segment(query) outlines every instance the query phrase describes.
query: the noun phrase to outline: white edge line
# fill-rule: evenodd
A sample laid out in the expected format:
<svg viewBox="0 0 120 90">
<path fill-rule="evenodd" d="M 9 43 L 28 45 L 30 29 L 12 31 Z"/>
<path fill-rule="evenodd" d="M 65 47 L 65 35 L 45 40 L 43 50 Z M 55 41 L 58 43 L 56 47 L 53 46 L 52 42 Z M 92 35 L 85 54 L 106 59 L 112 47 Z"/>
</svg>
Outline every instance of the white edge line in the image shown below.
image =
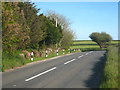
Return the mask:
<svg viewBox="0 0 120 90">
<path fill-rule="evenodd" d="M 58 67 L 54 67 L 50 69 L 43 72 L 32 77 L 25 80 L 25 81 L 29 81 L 35 78 L 40 76 L 53 70 L 57 68 Z"/>
<path fill-rule="evenodd" d="M 94 52 L 92 51 L 88 52 L 90 53 Z"/>
<path fill-rule="evenodd" d="M 79 58 L 83 57 L 83 55 L 82 55 L 77 58 Z"/>
<path fill-rule="evenodd" d="M 76 59 L 72 59 L 72 60 L 66 62 L 63 64 L 67 64 L 75 60 Z"/>
<path fill-rule="evenodd" d="M 12 85 L 15 86 L 17 85 Z"/>
<path fill-rule="evenodd" d="M 88 53 L 84 54 L 86 55 L 90 54 Z"/>
</svg>

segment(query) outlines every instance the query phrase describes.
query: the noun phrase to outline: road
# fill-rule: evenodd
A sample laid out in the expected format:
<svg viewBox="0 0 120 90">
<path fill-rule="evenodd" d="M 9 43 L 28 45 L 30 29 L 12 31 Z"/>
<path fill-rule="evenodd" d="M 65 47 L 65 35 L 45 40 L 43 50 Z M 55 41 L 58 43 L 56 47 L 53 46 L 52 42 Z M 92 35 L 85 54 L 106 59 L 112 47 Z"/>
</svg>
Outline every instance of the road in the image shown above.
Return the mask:
<svg viewBox="0 0 120 90">
<path fill-rule="evenodd" d="M 51 60 L 39 63 L 29 65 L 22 68 L 17 69 L 10 71 L 2 73 L 3 84 L 3 88 L 95 88 L 99 87 L 99 84 L 103 68 L 104 62 L 105 61 L 104 58 L 105 51 L 91 51 L 89 52 L 80 52 L 73 54 L 56 58 Z"/>
</svg>

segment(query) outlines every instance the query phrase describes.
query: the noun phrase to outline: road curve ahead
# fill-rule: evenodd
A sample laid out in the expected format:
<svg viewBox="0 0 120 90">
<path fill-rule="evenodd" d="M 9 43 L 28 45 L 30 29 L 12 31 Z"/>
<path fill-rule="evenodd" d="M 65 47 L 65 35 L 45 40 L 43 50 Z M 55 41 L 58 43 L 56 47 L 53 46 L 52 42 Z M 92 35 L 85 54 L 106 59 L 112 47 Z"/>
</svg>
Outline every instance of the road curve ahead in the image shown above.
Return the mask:
<svg viewBox="0 0 120 90">
<path fill-rule="evenodd" d="M 89 52 L 79 52 L 74 54 L 61 57 L 49 61 L 33 64 L 29 65 L 25 67 L 21 68 L 11 71 L 2 73 L 3 83 L 3 88 L 97 88 L 99 85 L 101 75 L 103 67 L 104 61 L 105 61 L 104 58 L 105 51 L 91 51 Z"/>
</svg>

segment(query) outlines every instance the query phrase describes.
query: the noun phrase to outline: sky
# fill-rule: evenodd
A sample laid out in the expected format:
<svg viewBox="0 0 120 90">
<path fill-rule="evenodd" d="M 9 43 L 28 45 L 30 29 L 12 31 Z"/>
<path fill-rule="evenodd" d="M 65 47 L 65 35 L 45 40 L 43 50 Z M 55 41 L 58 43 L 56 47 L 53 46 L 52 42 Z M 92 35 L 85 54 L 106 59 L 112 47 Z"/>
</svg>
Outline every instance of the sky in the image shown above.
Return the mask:
<svg viewBox="0 0 120 90">
<path fill-rule="evenodd" d="M 113 39 L 114 40 L 118 40 L 118 3 L 116 2 L 35 2 L 36 8 L 40 8 L 41 9 L 39 13 L 41 13 L 45 14 L 47 10 L 51 10 L 56 12 L 57 13 L 64 15 L 71 23 L 70 28 L 71 26 L 71 28 L 75 34 L 75 39 L 78 40 L 90 40 L 89 35 L 93 32 L 105 32 L 111 35 Z"/>
</svg>

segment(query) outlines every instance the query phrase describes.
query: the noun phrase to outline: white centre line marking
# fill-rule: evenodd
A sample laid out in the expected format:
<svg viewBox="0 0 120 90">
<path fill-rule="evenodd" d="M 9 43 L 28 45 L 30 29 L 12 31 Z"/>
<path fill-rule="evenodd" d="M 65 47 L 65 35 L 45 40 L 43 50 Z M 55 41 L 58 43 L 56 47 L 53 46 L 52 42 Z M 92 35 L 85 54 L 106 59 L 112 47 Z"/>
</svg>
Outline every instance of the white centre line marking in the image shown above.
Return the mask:
<svg viewBox="0 0 120 90">
<path fill-rule="evenodd" d="M 25 80 L 26 81 L 30 81 L 31 80 L 44 74 L 56 69 L 58 67 L 54 67 L 41 73 L 32 77 Z"/>
<path fill-rule="evenodd" d="M 94 52 L 92 51 L 88 52 L 90 53 Z"/>
<path fill-rule="evenodd" d="M 17 85 L 12 85 L 15 86 Z"/>
<path fill-rule="evenodd" d="M 84 54 L 87 55 L 88 55 L 88 53 Z"/>
<path fill-rule="evenodd" d="M 67 64 L 75 60 L 76 59 L 72 59 L 72 60 L 66 62 L 63 64 Z"/>
<path fill-rule="evenodd" d="M 83 57 L 83 55 L 82 55 L 77 58 L 79 58 Z"/>
</svg>

